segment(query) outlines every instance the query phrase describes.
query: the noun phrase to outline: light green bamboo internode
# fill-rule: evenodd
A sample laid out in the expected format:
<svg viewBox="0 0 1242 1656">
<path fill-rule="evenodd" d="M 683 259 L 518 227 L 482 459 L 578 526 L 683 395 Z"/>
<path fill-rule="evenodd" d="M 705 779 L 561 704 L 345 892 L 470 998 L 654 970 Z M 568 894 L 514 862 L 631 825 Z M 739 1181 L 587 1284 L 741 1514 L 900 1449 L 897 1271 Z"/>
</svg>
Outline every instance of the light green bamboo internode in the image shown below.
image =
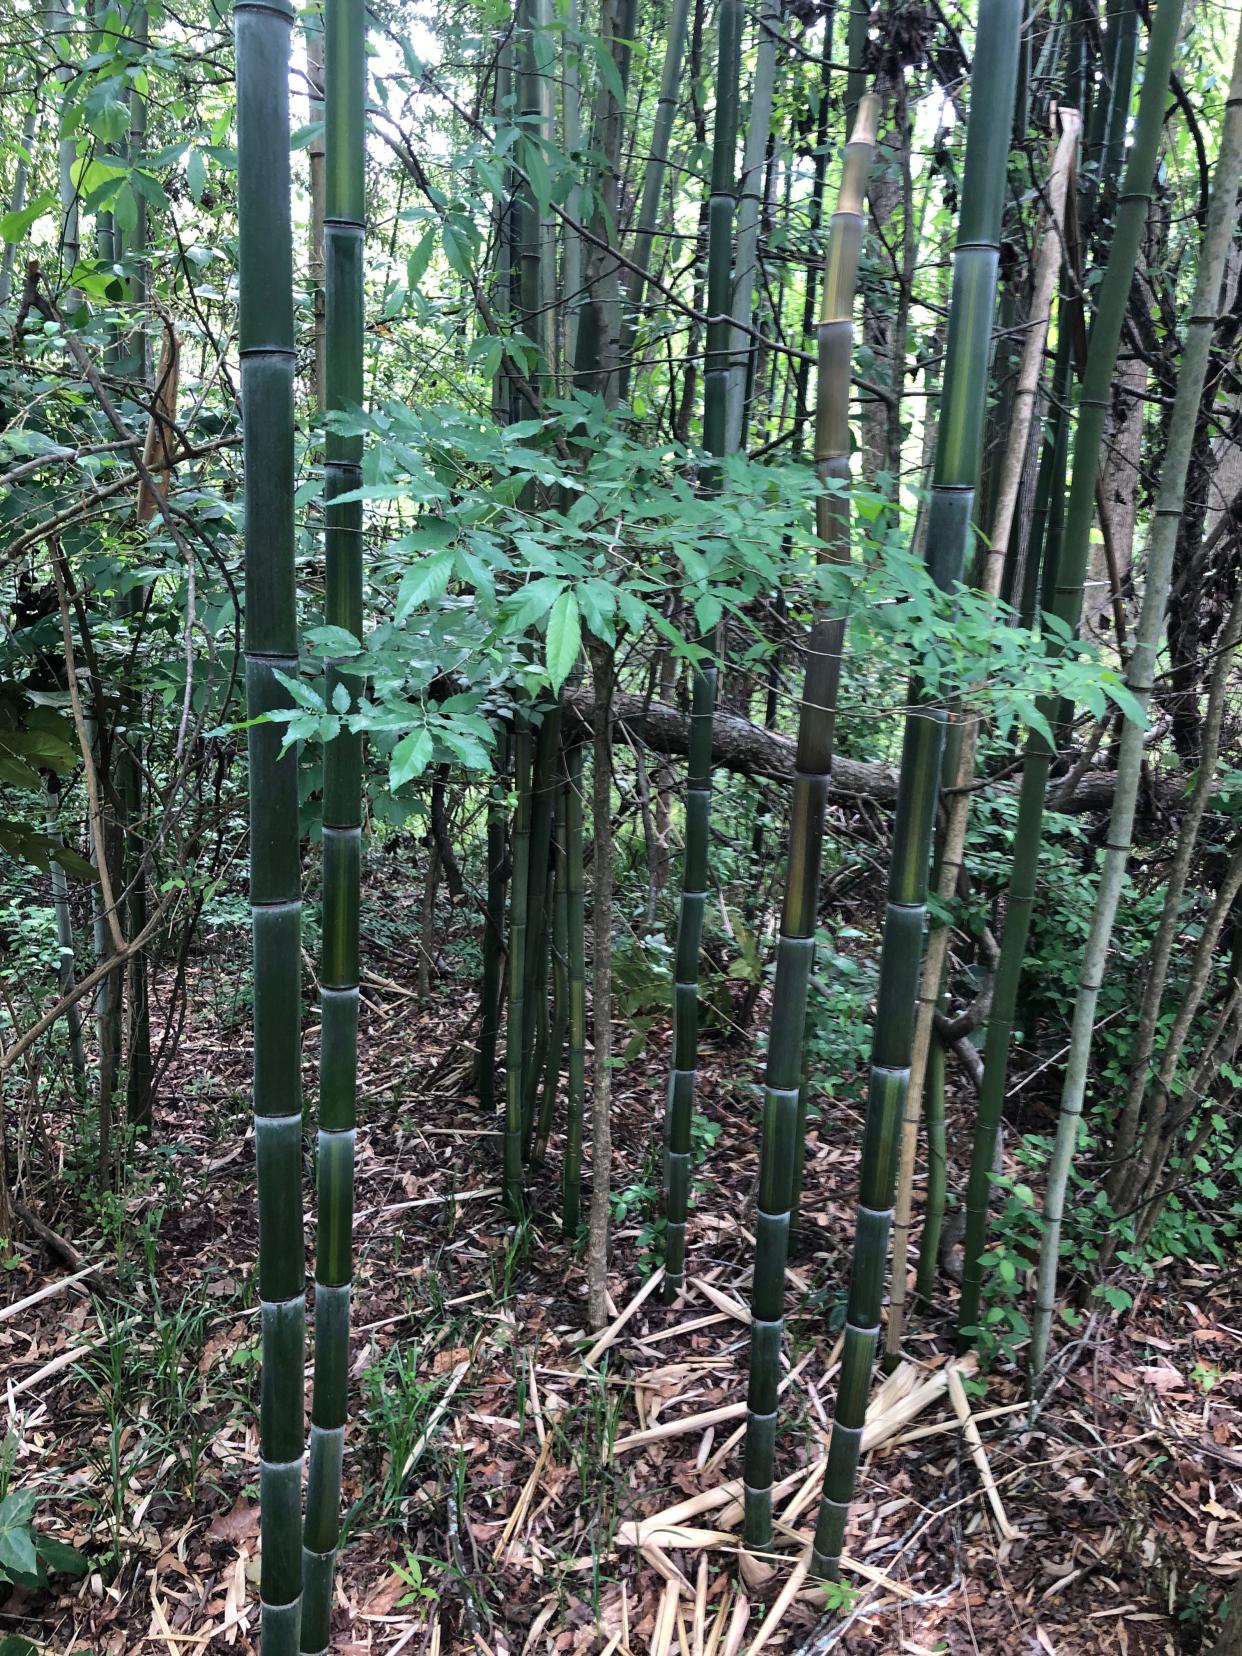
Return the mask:
<svg viewBox="0 0 1242 1656">
<path fill-rule="evenodd" d="M 1151 28 L 1132 147 L 1122 184 L 1113 236 L 1091 332 L 1074 436 L 1072 474 L 1059 563 L 1049 607 L 1064 636 L 1073 635 L 1079 621 L 1095 508 L 1096 481 L 1122 328 L 1152 190 L 1173 54 L 1180 26 L 1182 0 L 1161 0 Z M 1006 1091 L 1011 1040 L 1035 894 L 1047 783 L 1054 751 L 1042 733 L 1033 730 L 1028 737 L 1020 791 L 1004 930 L 985 1045 L 983 1076 L 967 1193 L 963 1275 L 958 1334 L 962 1347 L 972 1343 L 979 1319 L 995 1145 Z M 1039 708 L 1049 729 L 1068 717 L 1055 698 L 1043 698 Z M 1053 656 L 1064 647 L 1051 632 L 1046 647 Z"/>
<path fill-rule="evenodd" d="M 296 749 L 282 750 L 282 726 L 263 717 L 290 704 L 282 679 L 298 673 L 298 641 L 294 563 L 294 350 L 288 86 L 292 9 L 282 0 L 235 0 L 237 91 L 239 252 L 239 333 L 245 489 L 245 644 L 250 806 L 250 884 L 254 965 L 254 1053 L 253 1092 L 258 1188 L 262 1374 L 260 1424 L 261 1592 L 263 1656 L 297 1656 L 302 1602 L 301 1494 L 304 1446 L 305 1267 L 302 1206 L 301 933 L 299 810 Z"/>
<path fill-rule="evenodd" d="M 820 601 L 807 640 L 805 679 L 800 707 L 787 865 L 765 1073 L 744 1474 L 745 1537 L 748 1547 L 765 1550 L 771 1544 L 771 1497 L 784 1314 L 784 1283 L 793 1207 L 803 1153 L 801 1108 L 806 1009 L 814 953 L 824 821 L 832 760 L 845 625 L 840 607 Z M 818 372 L 815 441 L 817 479 L 816 525 L 820 562 L 836 566 L 850 562 L 850 400 L 854 302 L 865 223 L 865 194 L 876 142 L 879 101 L 869 93 L 860 100 L 854 128 L 845 149 L 836 209 L 830 222 L 817 340 Z"/>
<path fill-rule="evenodd" d="M 929 865 L 946 714 L 927 703 L 916 682 L 911 689 L 897 798 L 843 1352 L 832 1435 L 812 1554 L 812 1572 L 835 1579 L 854 1492 L 883 1295 L 893 1206 L 899 1131 L 909 1079 L 916 997 L 927 903 Z M 981 0 L 971 81 L 969 117 L 932 491 L 928 511 L 926 561 L 931 578 L 948 591 L 962 578 L 980 465 L 990 342 L 1022 17 L 1022 0 Z"/>
<path fill-rule="evenodd" d="M 320 978 L 321 1035 L 314 1377 L 303 1560 L 304 1588 L 301 1647 L 306 1656 L 324 1656 L 329 1647 L 348 1387 L 359 992 L 359 928 L 362 814 L 362 737 L 343 729 L 325 748 L 323 766 L 323 909 Z M 363 523 L 361 502 L 347 498 L 362 486 L 362 438 L 335 431 L 332 415 L 360 407 L 363 399 L 364 313 L 366 0 L 327 0 L 324 15 L 325 192 L 324 203 L 325 357 L 325 623 L 361 640 L 363 628 Z M 363 686 L 344 660 L 328 664 L 325 688 L 327 705 L 357 708 Z"/>
<path fill-rule="evenodd" d="M 1144 715 L 1151 698 L 1196 427 L 1235 220 L 1242 159 L 1242 31 L 1237 44 L 1210 201 L 1163 460 L 1146 561 L 1147 577 L 1140 616 L 1126 673 L 1126 685 Z M 1029 1368 L 1032 1385 L 1039 1379 L 1047 1356 L 1053 1318 L 1064 1206 L 1088 1081 L 1096 1012 L 1118 908 L 1124 887 L 1144 755 L 1145 724 L 1128 717 L 1121 731 L 1113 802 L 1090 930 L 1083 953 L 1065 1068 L 1056 1141 L 1048 1171 Z"/>
</svg>

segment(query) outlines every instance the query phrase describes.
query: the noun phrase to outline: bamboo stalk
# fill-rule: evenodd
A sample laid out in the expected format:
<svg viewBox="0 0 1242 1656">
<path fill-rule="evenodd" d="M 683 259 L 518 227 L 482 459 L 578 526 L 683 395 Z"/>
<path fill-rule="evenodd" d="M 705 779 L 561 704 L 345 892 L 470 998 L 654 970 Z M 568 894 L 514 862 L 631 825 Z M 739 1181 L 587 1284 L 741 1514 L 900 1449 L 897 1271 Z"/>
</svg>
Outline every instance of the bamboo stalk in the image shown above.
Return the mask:
<svg viewBox="0 0 1242 1656">
<path fill-rule="evenodd" d="M 737 198 L 737 231 L 730 313 L 734 324 L 731 361 L 729 369 L 727 446 L 730 453 L 741 447 L 746 426 L 748 379 L 752 376 L 760 343 L 748 337 L 759 270 L 759 240 L 762 204 L 776 82 L 777 42 L 781 18 L 781 0 L 764 0 L 759 18 L 746 138 Z"/>
<path fill-rule="evenodd" d="M 566 1137 L 562 1178 L 562 1229 L 568 1237 L 576 1236 L 581 1220 L 581 1175 L 585 1079 L 586 1020 L 585 997 L 585 931 L 583 849 L 583 747 L 576 741 L 568 750 L 565 795 L 567 946 L 569 1030 L 568 1035 L 568 1079 L 566 1117 Z"/>
<path fill-rule="evenodd" d="M 1072 183 L 1080 126 L 1077 110 L 1060 111 L 1061 130 L 1051 161 L 1047 191 L 1047 218 L 1037 257 L 1026 335 L 1010 408 L 1008 445 L 1002 462 L 981 589 L 993 598 L 999 593 L 1035 411 L 1057 277 L 1062 261 L 1065 211 Z M 925 1075 L 933 1042 L 934 1016 L 940 1001 L 952 927 L 932 923 L 919 987 L 909 1080 L 902 1121 L 893 1232 L 893 1269 L 885 1351 L 891 1360 L 899 1352 L 904 1332 L 914 1172 Z M 978 719 L 969 718 L 960 725 L 960 744 L 953 769 L 937 891 L 938 902 L 947 906 L 956 896 L 964 855 L 979 727 Z"/>
<path fill-rule="evenodd" d="M 771 1499 L 784 1316 L 784 1288 L 794 1190 L 804 1146 L 798 1137 L 807 997 L 813 961 L 825 813 L 844 638 L 844 614 L 820 602 L 810 633 L 799 725 L 789 847 L 764 1086 L 744 1477 L 746 1489 L 745 1537 L 748 1547 L 764 1551 L 771 1545 Z M 864 229 L 865 193 L 875 147 L 879 100 L 868 94 L 859 103 L 855 127 L 846 148 L 837 205 L 830 226 L 818 336 L 819 365 L 815 445 L 817 475 L 816 530 L 825 564 L 849 562 L 850 394 L 854 297 Z"/>
<path fill-rule="evenodd" d="M 916 682 L 906 723 L 893 839 L 843 1356 L 830 1449 L 812 1556 L 812 1573 L 836 1578 L 855 1485 L 883 1293 L 894 1192 L 899 1128 L 909 1076 L 917 988 L 927 896 L 929 855 L 939 783 L 945 712 L 928 705 Z M 949 591 L 962 575 L 978 478 L 989 353 L 1022 11 L 1021 0 L 981 0 L 971 81 L 971 98 L 934 475 L 927 524 L 926 565 L 936 585 Z"/>
<path fill-rule="evenodd" d="M 531 832 L 531 727 L 524 713 L 515 708 L 513 726 L 515 809 L 511 842 L 510 908 L 507 964 L 508 986 L 505 1075 L 506 1081 L 502 1179 L 505 1205 L 513 1219 L 523 1213 L 522 1151 L 523 1133 L 523 1051 L 525 1020 L 525 972 Z"/>
<path fill-rule="evenodd" d="M 1079 620 L 1095 508 L 1096 480 L 1121 333 L 1153 185 L 1172 59 L 1181 22 L 1182 0 L 1161 0 L 1152 24 L 1136 125 L 1088 350 L 1073 449 L 1073 473 L 1066 513 L 1064 542 L 1050 610 L 1065 631 L 1072 633 Z M 1033 906 L 1047 782 L 1054 750 L 1043 735 L 1033 729 L 1028 737 L 1014 838 L 1005 925 L 984 1052 L 984 1070 L 968 1187 L 962 1292 L 959 1307 L 958 1344 L 969 1345 L 978 1326 L 995 1146 L 1007 1086 L 1009 1051 Z M 1043 698 L 1039 707 L 1048 727 L 1067 716 L 1055 698 Z M 1048 641 L 1049 654 L 1058 654 L 1061 647 L 1053 634 Z"/>
<path fill-rule="evenodd" d="M 1127 687 L 1144 713 L 1150 702 L 1192 449 L 1235 215 L 1242 161 L 1242 35 L 1239 31 L 1209 209 L 1168 430 L 1147 559 L 1147 578 L 1141 613 L 1126 674 Z M 1044 1366 L 1053 1318 L 1064 1202 L 1087 1084 L 1097 1005 L 1125 877 L 1143 761 L 1144 727 L 1127 719 L 1120 736 L 1116 788 L 1091 925 L 1080 969 L 1055 1145 L 1048 1172 L 1029 1362 L 1030 1379 L 1037 1380 Z"/>
<path fill-rule="evenodd" d="M 290 703 L 278 674 L 293 678 L 298 671 L 293 505 L 293 404 L 294 352 L 288 86 L 292 9 L 287 0 L 235 0 L 240 280 L 239 332 L 245 477 L 245 636 L 250 802 L 250 872 L 255 984 L 253 1099 L 258 1181 L 262 1378 L 260 1462 L 262 1640 L 265 1656 L 293 1656 L 299 1649 L 302 1580 L 301 1497 L 303 1452 L 305 1267 L 302 1206 L 301 929 L 299 810 L 296 748 L 282 751 L 281 727 L 263 716 Z"/>
<path fill-rule="evenodd" d="M 483 970 L 481 1018 L 476 1083 L 482 1113 L 486 1116 L 495 1109 L 495 1062 L 502 994 L 504 958 L 504 920 L 507 886 L 508 841 L 504 781 L 507 759 L 508 741 L 505 737 L 496 775 L 489 786 L 487 814 L 487 901 L 482 944 Z"/>
<path fill-rule="evenodd" d="M 709 858 L 712 737 L 718 679 L 713 638 L 703 636 L 693 671 L 690 745 L 685 798 L 685 849 L 674 970 L 672 1059 L 665 1118 L 664 1197 L 665 1222 L 665 1297 L 671 1304 L 684 1285 L 692 1126 L 698 1054 L 698 984 Z M 722 0 L 719 7 L 715 122 L 710 196 L 708 203 L 708 322 L 704 376 L 703 443 L 709 455 L 721 460 L 728 451 L 727 423 L 732 326 L 730 318 L 742 11 L 740 0 Z M 714 486 L 719 467 L 709 468 L 707 486 Z"/>
<path fill-rule="evenodd" d="M 633 366 L 632 361 L 656 232 L 659 228 L 661 191 L 668 164 L 673 125 L 678 103 L 690 0 L 672 0 L 665 41 L 665 54 L 648 158 L 643 177 L 643 186 L 624 297 L 620 357 L 621 399 L 627 399 Z"/>
<path fill-rule="evenodd" d="M 343 729 L 325 748 L 323 766 L 323 919 L 320 976 L 321 1035 L 314 1378 L 304 1542 L 301 1647 L 306 1656 L 323 1656 L 328 1651 L 348 1392 L 354 1161 L 357 1099 L 362 778 L 362 737 Z M 363 403 L 364 319 L 366 0 L 326 0 L 324 19 L 325 116 L 324 278 L 325 282 L 325 398 L 329 424 L 325 448 L 325 622 L 361 641 L 363 629 L 363 520 L 360 500 L 337 504 L 335 497 L 357 491 L 362 483 L 362 438 L 334 433 L 330 416 Z M 325 702 L 334 707 L 342 690 L 351 709 L 359 703 L 363 684 L 341 661 L 327 664 Z"/>
</svg>

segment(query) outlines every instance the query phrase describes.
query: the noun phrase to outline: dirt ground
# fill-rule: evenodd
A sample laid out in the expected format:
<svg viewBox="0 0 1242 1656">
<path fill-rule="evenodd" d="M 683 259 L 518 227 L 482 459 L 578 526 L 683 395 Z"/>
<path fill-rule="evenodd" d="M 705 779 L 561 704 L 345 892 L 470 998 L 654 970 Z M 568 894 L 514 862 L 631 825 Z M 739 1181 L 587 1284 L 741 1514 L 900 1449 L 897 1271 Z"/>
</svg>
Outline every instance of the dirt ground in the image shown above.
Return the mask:
<svg viewBox="0 0 1242 1656">
<path fill-rule="evenodd" d="M 833 1607 L 797 1568 L 813 1521 L 834 1393 L 834 1329 L 856 1183 L 858 1120 L 840 1109 L 812 1135 L 801 1237 L 790 1267 L 788 1365 L 779 1448 L 779 1554 L 763 1561 L 740 1554 L 735 1480 L 740 1472 L 757 1136 L 754 1095 L 731 1052 L 708 1052 L 698 1102 L 721 1132 L 702 1165 L 690 1243 L 692 1282 L 678 1305 L 661 1303 L 644 1238 L 667 1055 L 663 1032 L 616 1078 L 614 1188 L 622 1197 L 610 1291 L 619 1317 L 605 1350 L 587 1350 L 583 1259 L 560 1238 L 558 1138 L 534 1183 L 534 1217 L 516 1236 L 499 1210 L 497 1139 L 468 1088 L 473 998 L 447 976 L 426 1009 L 400 982 L 401 960 L 387 959 L 364 986 L 353 1373 L 357 1392 L 345 1459 L 350 1534 L 341 1561 L 333 1641 L 340 1655 L 537 1652 L 733 1656 L 743 1651 L 1142 1653 L 1200 1650 L 1217 1599 L 1242 1569 L 1242 1291 L 1236 1267 L 1167 1261 L 1121 1322 L 1096 1313 L 1060 1340 L 1055 1384 L 1032 1426 L 1017 1372 L 1002 1363 L 967 1381 L 979 1448 L 972 1452 L 945 1384 L 952 1358 L 947 1307 L 913 1327 L 905 1362 L 880 1395 L 881 1444 L 867 1457 L 848 1543 L 847 1591 Z M 0 1630 L 57 1653 L 245 1653 L 257 1648 L 257 1441 L 251 1410 L 258 1353 L 251 1278 L 256 1238 L 244 1014 L 229 1006 L 227 949 L 195 963 L 191 1019 L 162 1085 L 156 1143 L 137 1152 L 135 1194 L 84 1217 L 44 1195 L 41 1216 L 101 1269 L 0 1321 L 0 1367 L 7 1390 L 6 1483 L 40 1492 L 34 1526 L 82 1550 L 90 1570 L 0 1602 Z M 8 1304 L 77 1274 L 56 1244 L 26 1234 L 8 1258 Z"/>
</svg>

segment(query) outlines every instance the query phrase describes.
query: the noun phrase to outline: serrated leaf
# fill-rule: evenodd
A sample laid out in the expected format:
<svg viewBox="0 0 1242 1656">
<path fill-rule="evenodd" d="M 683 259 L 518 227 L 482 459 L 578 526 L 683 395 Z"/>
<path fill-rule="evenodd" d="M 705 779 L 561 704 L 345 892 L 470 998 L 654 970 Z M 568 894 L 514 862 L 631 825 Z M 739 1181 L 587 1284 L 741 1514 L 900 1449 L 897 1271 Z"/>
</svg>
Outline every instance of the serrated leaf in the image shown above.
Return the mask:
<svg viewBox="0 0 1242 1656">
<path fill-rule="evenodd" d="M 389 767 L 390 787 L 397 788 L 423 774 L 431 760 L 434 747 L 432 735 L 426 726 L 402 738 L 393 750 Z"/>
<path fill-rule="evenodd" d="M 466 236 L 459 227 L 446 220 L 441 227 L 441 239 L 446 258 L 454 272 L 460 276 L 465 277 L 469 274 L 471 265 L 469 244 Z"/>
<path fill-rule="evenodd" d="M 398 624 L 405 620 L 414 608 L 426 605 L 443 595 L 451 577 L 455 554 L 450 549 L 429 554 L 405 571 L 399 587 L 395 618 Z"/>
<path fill-rule="evenodd" d="M 577 598 L 572 589 L 566 589 L 558 598 L 550 614 L 545 639 L 545 662 L 553 690 L 558 692 L 573 669 L 578 657 L 581 644 L 581 620 Z"/>
<path fill-rule="evenodd" d="M 437 228 L 433 226 L 426 230 L 409 256 L 407 262 L 407 283 L 410 290 L 417 290 L 429 264 L 437 242 Z"/>
<path fill-rule="evenodd" d="M 448 725 L 439 728 L 437 733 L 442 743 L 452 751 L 467 769 L 490 774 L 491 762 L 486 749 L 478 739 L 466 731 Z"/>
<path fill-rule="evenodd" d="M 515 632 L 523 632 L 535 621 L 551 610 L 565 588 L 564 580 L 551 576 L 545 576 L 534 580 L 506 598 L 503 608 L 506 621 Z"/>
</svg>

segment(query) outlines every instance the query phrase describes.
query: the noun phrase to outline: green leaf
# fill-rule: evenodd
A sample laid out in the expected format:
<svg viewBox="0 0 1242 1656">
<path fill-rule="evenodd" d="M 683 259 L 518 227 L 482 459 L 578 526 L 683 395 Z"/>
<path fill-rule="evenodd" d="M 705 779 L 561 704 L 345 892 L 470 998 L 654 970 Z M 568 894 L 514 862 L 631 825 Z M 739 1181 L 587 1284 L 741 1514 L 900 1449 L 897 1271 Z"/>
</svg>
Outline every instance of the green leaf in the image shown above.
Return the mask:
<svg viewBox="0 0 1242 1656">
<path fill-rule="evenodd" d="M 41 216 L 55 207 L 55 199 L 50 192 L 44 192 L 26 207 L 18 211 L 5 213 L 0 219 L 0 238 L 9 243 L 15 243 L 21 241 L 35 221 Z"/>
<path fill-rule="evenodd" d="M 581 621 L 577 598 L 572 590 L 567 589 L 558 597 L 549 618 L 545 640 L 545 661 L 553 690 L 558 692 L 573 669 L 579 654 L 581 643 Z"/>
<path fill-rule="evenodd" d="M 450 749 L 467 769 L 490 775 L 491 765 L 487 750 L 479 739 L 465 730 L 451 725 L 445 725 L 438 728 L 437 734 L 442 743 Z"/>
<path fill-rule="evenodd" d="M 513 631 L 522 632 L 541 616 L 555 606 L 565 587 L 564 581 L 554 576 L 543 576 L 520 588 L 506 599 L 503 608 L 504 614 Z"/>
<path fill-rule="evenodd" d="M 434 748 L 433 737 L 425 726 L 401 739 L 394 748 L 389 767 L 389 783 L 394 789 L 423 774 L 431 760 Z"/>
<path fill-rule="evenodd" d="M 409 256 L 407 262 L 407 285 L 412 290 L 417 290 L 430 262 L 437 240 L 437 229 L 433 226 L 427 229 Z"/>
<path fill-rule="evenodd" d="M 35 1536 L 36 1551 L 50 1571 L 75 1577 L 85 1576 L 90 1567 L 90 1563 L 86 1556 L 73 1546 L 52 1537 Z M 3 1656 L 3 1646 L 0 1644 L 0 1656 Z"/>
<path fill-rule="evenodd" d="M 406 571 L 399 587 L 395 619 L 399 625 L 416 607 L 424 606 L 443 595 L 451 578 L 454 556 L 452 550 L 443 550 L 423 558 Z"/>
<path fill-rule="evenodd" d="M 38 1498 L 33 1491 L 16 1491 L 8 1495 L 0 1504 L 0 1566 L 27 1574 L 37 1574 L 38 1560 L 31 1528 L 31 1517 Z"/>
<path fill-rule="evenodd" d="M 201 202 L 207 179 L 207 170 L 206 161 L 200 150 L 192 149 L 186 159 L 186 175 L 188 187 L 193 200 L 197 204 Z"/>
<path fill-rule="evenodd" d="M 1147 715 L 1142 705 L 1124 683 L 1108 675 L 1103 683 L 1106 696 L 1114 702 L 1128 720 L 1145 729 L 1148 723 Z"/>
<path fill-rule="evenodd" d="M 465 277 L 469 275 L 471 266 L 469 243 L 461 228 L 446 219 L 441 228 L 442 243 L 446 257 L 453 271 L 460 276 Z"/>
<path fill-rule="evenodd" d="M 138 204 L 136 195 L 129 182 L 124 182 L 117 193 L 113 209 L 115 221 L 127 241 L 131 239 L 138 223 Z"/>
<path fill-rule="evenodd" d="M 0 1656 L 39 1656 L 36 1646 L 28 1640 L 19 1635 L 9 1635 L 0 1640 Z"/>
</svg>

